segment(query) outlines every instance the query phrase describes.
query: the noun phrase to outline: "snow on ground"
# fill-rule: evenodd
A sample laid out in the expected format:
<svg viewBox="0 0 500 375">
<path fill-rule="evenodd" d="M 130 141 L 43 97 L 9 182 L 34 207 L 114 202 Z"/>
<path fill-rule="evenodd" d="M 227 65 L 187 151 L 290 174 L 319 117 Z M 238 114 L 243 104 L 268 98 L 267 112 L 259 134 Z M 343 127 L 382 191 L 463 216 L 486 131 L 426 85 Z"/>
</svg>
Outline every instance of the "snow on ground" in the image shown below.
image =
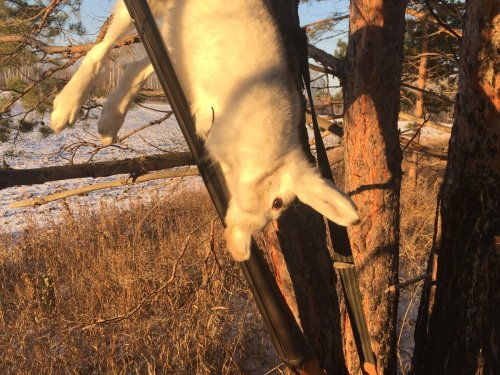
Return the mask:
<svg viewBox="0 0 500 375">
<path fill-rule="evenodd" d="M 0 155 L 11 168 L 34 168 L 68 164 L 71 160 L 75 163 L 82 163 L 90 160 L 99 161 L 129 158 L 149 154 L 157 154 L 166 151 L 186 151 L 187 147 L 177 123 L 173 116 L 162 123 L 145 129 L 129 137 L 120 144 L 104 148 L 95 153 L 96 149 L 100 144 L 96 137 L 98 115 L 101 109 L 92 109 L 86 119 L 58 134 L 52 134 L 45 138 L 38 130 L 28 133 L 19 133 L 14 143 L 0 143 Z M 0 231 L 8 233 L 20 232 L 29 221 L 41 225 L 58 217 L 65 204 L 72 205 L 85 206 L 92 210 L 98 209 L 102 203 L 112 203 L 124 208 L 134 199 L 141 199 L 146 202 L 171 193 L 174 187 L 188 186 L 203 189 L 203 184 L 200 177 L 187 177 L 180 183 L 170 180 L 162 180 L 93 192 L 86 195 L 66 199 L 66 203 L 58 201 L 36 207 L 10 209 L 9 204 L 21 200 L 30 199 L 99 182 L 116 179 L 123 176 L 112 176 L 108 178 L 55 181 L 39 185 L 21 186 L 0 190 Z M 149 103 L 140 106 L 136 105 L 129 111 L 119 136 L 123 136 L 138 128 L 162 117 L 170 109 L 169 105 Z M 449 135 L 430 128 L 423 128 L 422 141 L 431 144 L 433 140 L 443 144 Z M 326 146 L 336 146 L 341 142 L 336 136 L 325 137 Z M 399 126 L 402 131 L 407 129 L 409 123 L 401 121 Z M 51 121 L 47 117 L 42 120 L 47 124 Z"/>
<path fill-rule="evenodd" d="M 147 154 L 157 154 L 166 151 L 188 151 L 180 130 L 173 116 L 160 124 L 152 126 L 127 138 L 120 145 L 103 148 L 93 155 L 96 149 L 92 144 L 100 146 L 95 136 L 97 132 L 97 117 L 99 110 L 92 110 L 88 118 L 75 126 L 67 129 L 59 134 L 52 134 L 45 138 L 38 130 L 28 133 L 19 133 L 14 143 L 0 143 L 0 154 L 8 165 L 13 168 L 35 168 L 68 164 L 70 159 L 75 163 L 83 163 L 90 159 L 98 161 L 121 159 L 141 156 Z M 145 202 L 160 198 L 183 186 L 202 189 L 203 185 L 199 177 L 187 177 L 180 182 L 177 180 L 160 180 L 93 192 L 83 196 L 68 198 L 66 202 L 58 201 L 36 207 L 10 208 L 9 204 L 16 201 L 34 198 L 95 183 L 116 179 L 123 176 L 112 176 L 107 178 L 91 179 L 93 178 L 56 181 L 37 185 L 12 187 L 0 191 L 0 231 L 7 233 L 20 232 L 27 223 L 42 225 L 48 221 L 56 220 L 66 206 L 84 206 L 96 211 L 103 203 L 112 203 L 120 207 L 126 207 L 134 200 L 140 199 Z M 170 108 L 167 104 L 145 104 L 149 109 L 136 106 L 129 112 L 119 136 L 127 134 L 136 128 L 163 117 Z M 45 123 L 49 122 L 49 118 L 45 118 Z"/>
</svg>

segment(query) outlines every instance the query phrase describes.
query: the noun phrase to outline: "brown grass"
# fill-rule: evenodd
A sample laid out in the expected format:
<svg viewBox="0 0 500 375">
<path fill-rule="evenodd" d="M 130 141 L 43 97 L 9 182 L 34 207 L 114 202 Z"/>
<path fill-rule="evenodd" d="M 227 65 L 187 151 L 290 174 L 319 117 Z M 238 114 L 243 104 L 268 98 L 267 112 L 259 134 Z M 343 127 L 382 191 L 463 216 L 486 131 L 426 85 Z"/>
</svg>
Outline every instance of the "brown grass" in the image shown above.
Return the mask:
<svg viewBox="0 0 500 375">
<path fill-rule="evenodd" d="M 131 211 L 120 211 L 112 207 L 102 207 L 99 214 L 90 214 L 84 209 L 66 211 L 61 220 L 42 229 L 32 226 L 16 240 L 4 235 L 0 244 L 0 374 L 229 374 L 254 373 L 256 365 L 264 372 L 278 363 L 238 267 L 227 255 L 221 237 L 221 225 L 217 222 L 212 233 L 211 228 L 215 213 L 205 193 L 192 192 L 154 205 L 133 203 Z"/>
<path fill-rule="evenodd" d="M 442 179 L 442 173 L 424 166 L 419 169 L 419 177 L 417 186 L 403 177 L 401 194 L 400 241 L 400 258 L 399 273 L 400 281 L 405 281 L 416 277 L 425 274 L 430 250 L 433 244 L 437 199 L 438 193 Z M 400 374 L 409 374 L 410 366 L 414 342 L 413 338 L 415 323 L 417 319 L 421 288 L 423 281 L 417 283 L 400 290 L 400 299 L 398 311 L 398 370 Z M 403 171 L 407 172 L 409 167 L 406 161 L 403 165 Z"/>
<path fill-rule="evenodd" d="M 228 256 L 221 235 L 222 230 L 208 197 L 204 192 L 189 192 L 150 204 L 130 203 L 132 209 L 125 211 L 104 204 L 98 214 L 91 214 L 85 208 L 66 210 L 58 222 L 41 228 L 32 225 L 16 239 L 6 235 L 0 238 L 0 374 L 262 374 L 279 364 L 239 268 Z M 403 180 L 401 200 L 401 238 L 400 277 L 402 281 L 423 274 L 432 240 L 436 199 L 440 176 L 432 173 L 423 176 L 416 187 Z M 421 282 L 401 291 L 399 335 L 399 373 L 407 374 L 411 355 L 413 330 Z M 338 182 L 342 185 L 341 169 L 335 171 Z"/>
</svg>

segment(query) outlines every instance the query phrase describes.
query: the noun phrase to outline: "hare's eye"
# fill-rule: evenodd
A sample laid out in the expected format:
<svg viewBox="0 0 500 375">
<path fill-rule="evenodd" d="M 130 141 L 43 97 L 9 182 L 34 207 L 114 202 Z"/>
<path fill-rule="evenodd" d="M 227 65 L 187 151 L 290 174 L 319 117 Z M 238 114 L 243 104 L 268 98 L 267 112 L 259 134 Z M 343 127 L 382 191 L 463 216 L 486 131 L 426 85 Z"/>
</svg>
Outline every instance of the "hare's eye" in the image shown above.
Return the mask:
<svg viewBox="0 0 500 375">
<path fill-rule="evenodd" d="M 283 207 L 283 200 L 280 198 L 275 198 L 273 202 L 272 208 L 275 209 L 279 209 Z"/>
</svg>

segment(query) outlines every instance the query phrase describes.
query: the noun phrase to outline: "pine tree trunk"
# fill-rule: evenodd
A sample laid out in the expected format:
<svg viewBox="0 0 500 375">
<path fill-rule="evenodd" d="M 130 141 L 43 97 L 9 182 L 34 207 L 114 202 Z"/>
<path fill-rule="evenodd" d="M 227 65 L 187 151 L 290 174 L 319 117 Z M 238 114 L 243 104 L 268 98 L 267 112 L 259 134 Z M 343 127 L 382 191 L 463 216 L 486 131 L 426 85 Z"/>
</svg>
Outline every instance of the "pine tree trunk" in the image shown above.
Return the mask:
<svg viewBox="0 0 500 375">
<path fill-rule="evenodd" d="M 302 204 L 298 203 L 290 207 L 274 226 L 268 228 L 266 239 L 265 248 L 278 285 L 305 334 L 307 340 L 315 352 L 326 374 L 347 375 L 342 347 L 339 306 L 336 291 L 337 280 L 326 244 L 325 226 L 322 216 Z M 297 7 L 299 1 L 281 0 L 274 0 L 267 3 L 283 34 L 291 67 L 297 79 L 297 84 L 300 85 L 300 72 L 297 55 L 295 51 L 295 36 L 299 23 Z M 305 126 L 301 135 L 305 150 L 309 148 Z"/>
<path fill-rule="evenodd" d="M 500 198 L 500 133 L 499 66 L 500 24 L 498 3 L 493 0 L 467 1 L 466 16 L 460 55 L 459 86 L 456 105 L 456 116 L 450 141 L 448 164 L 442 190 L 442 240 L 437 248 L 436 283 L 432 290 L 428 282 L 424 291 L 415 333 L 414 373 L 423 375 L 442 374 L 500 374 Z M 433 292 L 434 298 L 427 297 Z"/>
<path fill-rule="evenodd" d="M 397 124 L 399 108 L 399 93 L 402 62 L 404 29 L 405 1 L 363 0 L 352 0 L 350 8 L 350 34 L 346 58 L 346 74 L 344 87 L 345 119 L 346 188 L 350 193 L 358 207 L 362 223 L 350 228 L 350 239 L 358 272 L 364 308 L 371 336 L 371 343 L 378 362 L 378 374 L 396 374 L 396 329 L 398 292 L 385 292 L 386 287 L 398 283 L 399 213 L 399 198 L 401 179 L 401 154 Z M 352 346 L 353 338 L 346 330 L 346 357 L 351 375 L 359 372 L 357 356 Z"/>
</svg>

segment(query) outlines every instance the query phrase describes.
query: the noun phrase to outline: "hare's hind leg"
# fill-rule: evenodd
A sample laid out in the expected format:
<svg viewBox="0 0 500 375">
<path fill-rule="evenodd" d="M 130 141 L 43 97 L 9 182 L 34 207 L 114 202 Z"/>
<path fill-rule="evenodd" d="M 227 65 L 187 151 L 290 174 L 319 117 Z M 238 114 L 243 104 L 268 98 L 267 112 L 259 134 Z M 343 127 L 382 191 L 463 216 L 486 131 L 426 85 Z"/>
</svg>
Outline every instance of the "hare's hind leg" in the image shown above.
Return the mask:
<svg viewBox="0 0 500 375">
<path fill-rule="evenodd" d="M 100 139 L 103 144 L 108 145 L 112 143 L 116 138 L 118 132 L 122 125 L 127 112 L 133 100 L 139 92 L 145 83 L 148 77 L 152 74 L 154 70 L 148 57 L 129 65 L 120 79 L 118 86 L 115 90 L 109 97 L 102 111 L 98 124 L 98 130 Z"/>
<path fill-rule="evenodd" d="M 132 26 L 132 22 L 128 12 L 123 2 L 119 1 L 115 7 L 113 14 L 113 19 L 103 40 L 89 51 L 83 60 L 78 70 L 64 88 L 54 100 L 53 110 L 51 114 L 51 126 L 57 133 L 77 120 L 81 107 L 87 99 L 93 84 L 102 68 L 103 64 L 111 50 L 118 40 L 125 36 Z"/>
</svg>

